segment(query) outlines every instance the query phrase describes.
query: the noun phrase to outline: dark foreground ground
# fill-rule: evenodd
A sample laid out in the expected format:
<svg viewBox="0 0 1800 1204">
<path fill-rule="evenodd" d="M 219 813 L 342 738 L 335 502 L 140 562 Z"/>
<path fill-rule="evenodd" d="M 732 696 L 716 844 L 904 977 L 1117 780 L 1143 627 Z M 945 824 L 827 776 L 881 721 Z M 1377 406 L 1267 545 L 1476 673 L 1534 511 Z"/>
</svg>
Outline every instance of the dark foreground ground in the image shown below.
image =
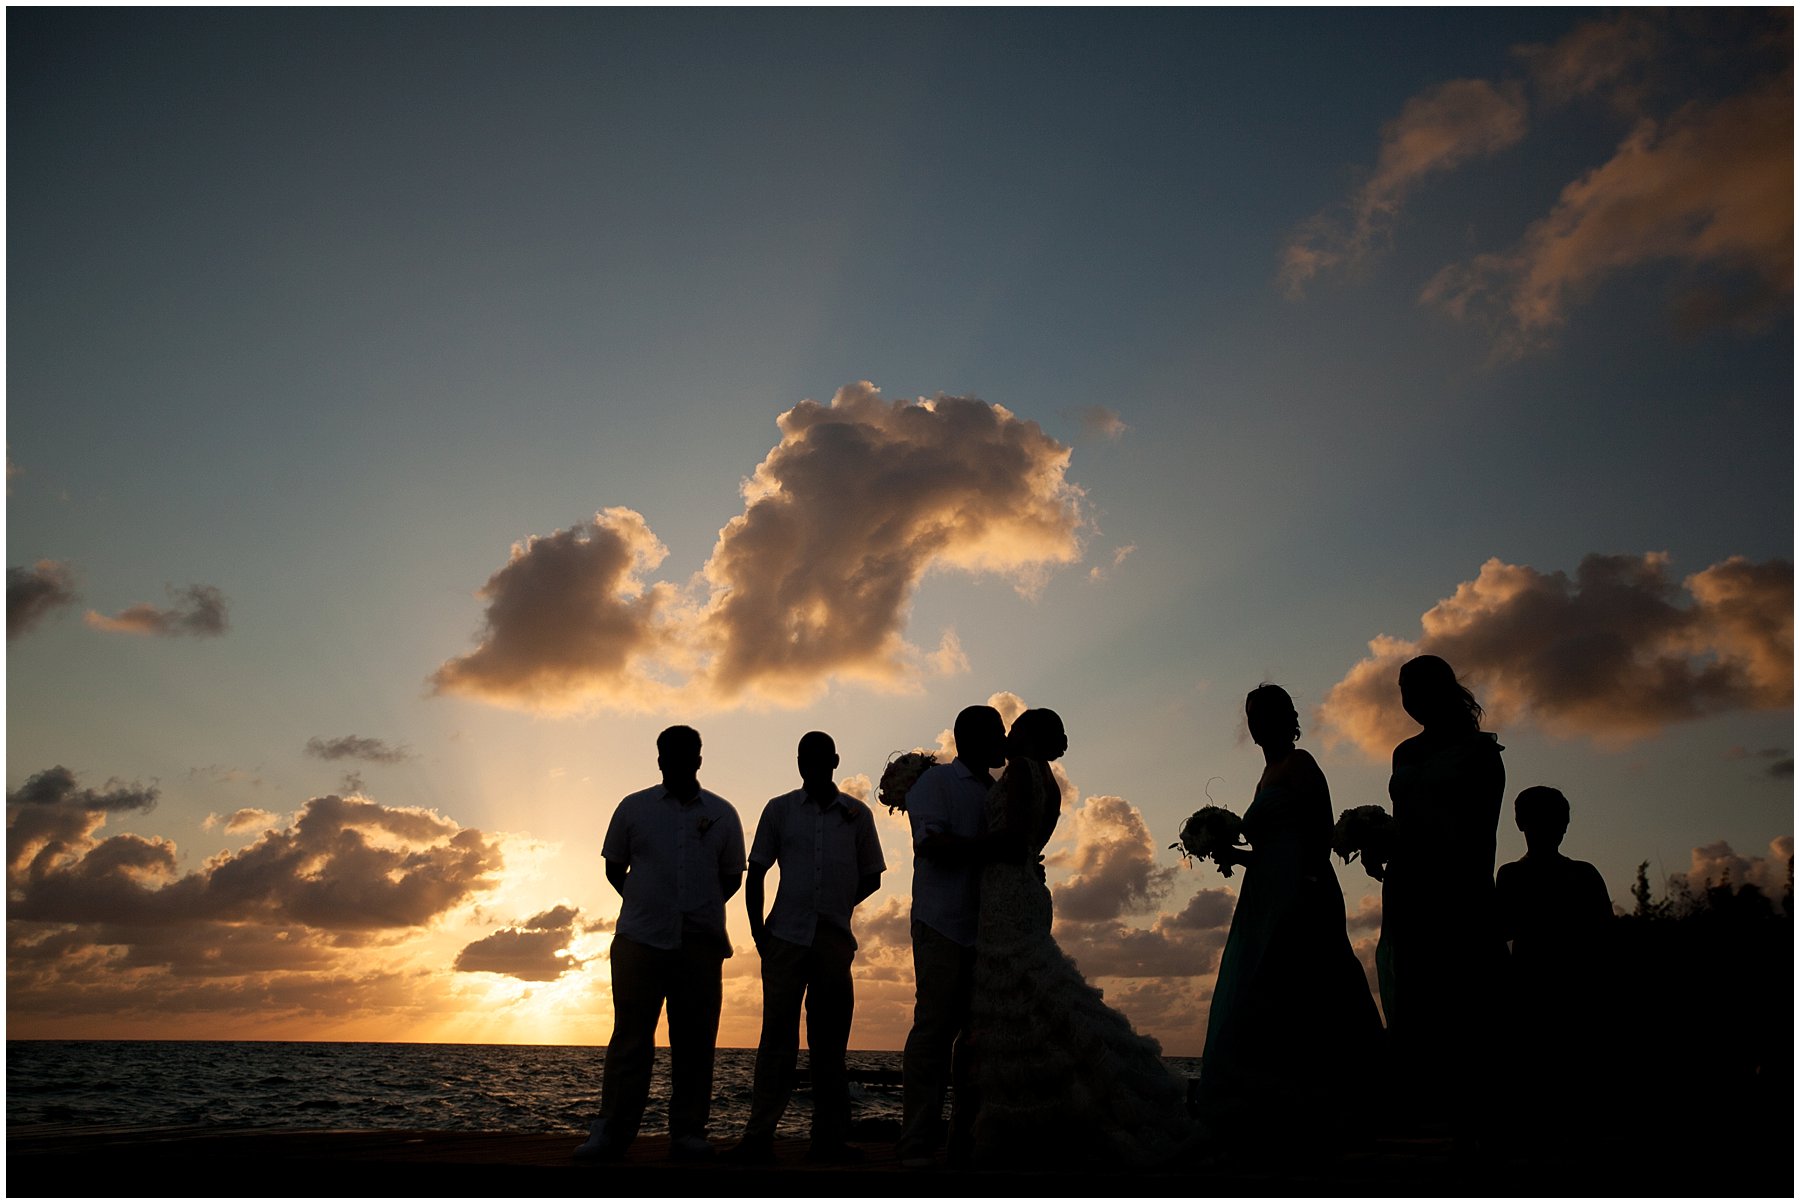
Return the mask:
<svg viewBox="0 0 1800 1204">
<path fill-rule="evenodd" d="M 9 1129 L 4 1187 L 7 1197 L 76 1196 L 602 1196 L 616 1198 L 712 1197 L 1077 1196 L 1101 1197 L 1219 1196 L 1398 1197 L 1441 1196 L 1793 1196 L 1793 1141 L 1740 1149 L 1722 1164 L 1718 1152 L 1660 1142 L 1551 1152 L 1461 1155 L 1442 1139 L 1376 1140 L 1350 1152 L 1310 1159 L 1279 1151 L 1238 1162 L 1199 1163 L 1159 1172 L 1041 1173 L 902 1169 L 888 1143 L 867 1143 L 867 1161 L 849 1167 L 809 1165 L 802 1140 L 782 1144 L 776 1166 L 681 1165 L 668 1160 L 666 1137 L 645 1135 L 620 1162 L 587 1166 L 569 1158 L 581 1135 L 398 1131 L 303 1131 L 264 1129 L 138 1129 L 44 1126 Z"/>
</svg>

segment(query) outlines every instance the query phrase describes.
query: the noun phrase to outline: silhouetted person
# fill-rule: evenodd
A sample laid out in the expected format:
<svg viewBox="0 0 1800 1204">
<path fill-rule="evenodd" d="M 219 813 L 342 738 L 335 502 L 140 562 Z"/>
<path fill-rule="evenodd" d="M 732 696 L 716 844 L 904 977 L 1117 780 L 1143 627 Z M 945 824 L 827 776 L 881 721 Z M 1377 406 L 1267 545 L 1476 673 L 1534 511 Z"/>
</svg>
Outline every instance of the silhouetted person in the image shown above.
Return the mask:
<svg viewBox="0 0 1800 1204">
<path fill-rule="evenodd" d="M 602 847 L 606 877 L 624 899 L 610 951 L 615 1022 L 604 1065 L 601 1114 L 575 1156 L 603 1160 L 621 1155 L 636 1136 L 648 1098 L 657 1022 L 667 1003 L 671 1077 L 669 1117 L 672 1156 L 697 1160 L 713 1153 L 706 1132 L 711 1103 L 714 1059 L 722 996 L 722 960 L 732 954 L 725 927 L 725 903 L 741 885 L 745 862 L 742 826 L 732 805 L 698 785 L 702 740 L 693 728 L 675 725 L 658 734 L 657 745 L 662 784 L 624 797 L 613 815 Z"/>
<path fill-rule="evenodd" d="M 1167 1068 L 1156 1040 L 1137 1033 L 1127 1018 L 1107 1005 L 1052 937 L 1053 901 L 1042 870 L 1041 855 L 1060 814 L 1061 788 L 1052 765 L 1069 747 L 1064 725 L 1055 711 L 1033 708 L 1018 716 L 1008 734 L 1006 773 L 989 791 L 969 1033 L 977 1053 L 973 1070 L 978 1107 L 973 1122 L 973 1159 L 978 1165 L 1115 1171 L 1164 1163 L 1192 1139 L 1196 1130 L 1186 1113 L 1186 1083 Z"/>
<path fill-rule="evenodd" d="M 1511 942 L 1513 971 L 1517 980 L 1552 990 L 1556 980 L 1572 974 L 1585 974 L 1613 919 L 1612 901 L 1601 873 L 1591 864 L 1564 856 L 1559 849 L 1570 823 L 1570 803 L 1560 790 L 1536 785 L 1521 792 L 1515 801 L 1515 822 L 1526 838 L 1527 852 L 1520 860 L 1501 866 L 1495 879 L 1504 936 Z"/>
<path fill-rule="evenodd" d="M 1231 859 L 1246 866 L 1211 1002 L 1200 1084 L 1202 1116 L 1214 1135 L 1233 1142 L 1306 1143 L 1343 1131 L 1342 1085 L 1366 1080 L 1374 1070 L 1381 1023 L 1363 969 L 1348 940 L 1343 895 L 1329 857 L 1334 816 L 1326 777 L 1311 754 L 1295 746 L 1300 734 L 1297 712 L 1287 692 L 1267 683 L 1248 693 L 1245 704 L 1246 725 L 1266 764 L 1242 824 L 1251 848 L 1236 850 Z"/>
<path fill-rule="evenodd" d="M 986 826 L 987 793 L 994 782 L 989 771 L 1004 763 L 1005 726 L 992 706 L 972 706 L 958 713 L 953 730 L 958 753 L 954 761 L 929 767 L 908 792 L 907 807 L 915 854 L 911 929 L 916 987 L 914 1020 L 903 1054 L 904 1125 L 898 1151 L 904 1165 L 928 1165 L 942 1137 L 945 1087 L 955 1086 L 949 1150 L 953 1162 L 968 1158 L 970 1128 L 976 1106 L 971 1049 L 967 1037 L 979 909 L 980 851 Z"/>
<path fill-rule="evenodd" d="M 1496 886 L 1502 932 L 1511 942 L 1511 1028 L 1515 1042 L 1511 1070 L 1515 1097 L 1513 1123 L 1527 1142 L 1539 1145 L 1560 1135 L 1571 1139 L 1592 1132 L 1591 1100 L 1607 1043 L 1602 995 L 1608 976 L 1613 909 L 1605 881 L 1594 865 L 1565 857 L 1558 849 L 1570 823 L 1570 805 L 1560 790 L 1536 785 L 1521 792 L 1515 801 L 1515 820 L 1528 845 L 1525 857 L 1499 868 Z"/>
<path fill-rule="evenodd" d="M 801 738 L 796 758 L 803 786 L 766 803 L 750 852 L 745 894 L 752 936 L 762 962 L 763 1023 L 756 1061 L 751 1113 L 740 1144 L 727 1154 L 735 1161 L 772 1161 L 775 1130 L 792 1094 L 801 1010 L 804 1000 L 813 1100 L 810 1158 L 817 1161 L 860 1160 L 861 1152 L 846 1144 L 850 1115 L 845 1056 L 853 1015 L 852 963 L 857 945 L 850 926 L 854 907 L 878 888 L 885 865 L 871 808 L 838 790 L 832 777 L 840 761 L 831 736 L 814 730 Z M 772 865 L 781 868 L 774 907 L 764 916 L 764 878 Z"/>
<path fill-rule="evenodd" d="M 1496 736 L 1480 730 L 1482 708 L 1444 660 L 1427 654 L 1408 661 L 1398 674 L 1402 706 L 1424 729 L 1395 748 L 1389 790 L 1396 825 L 1395 851 L 1384 878 L 1382 931 L 1377 955 L 1382 998 L 1405 1103 L 1417 1119 L 1448 1120 L 1459 1138 L 1480 1138 L 1483 1085 L 1491 1076 L 1506 958 L 1497 915 L 1493 878 L 1498 822 L 1506 778 Z"/>
</svg>

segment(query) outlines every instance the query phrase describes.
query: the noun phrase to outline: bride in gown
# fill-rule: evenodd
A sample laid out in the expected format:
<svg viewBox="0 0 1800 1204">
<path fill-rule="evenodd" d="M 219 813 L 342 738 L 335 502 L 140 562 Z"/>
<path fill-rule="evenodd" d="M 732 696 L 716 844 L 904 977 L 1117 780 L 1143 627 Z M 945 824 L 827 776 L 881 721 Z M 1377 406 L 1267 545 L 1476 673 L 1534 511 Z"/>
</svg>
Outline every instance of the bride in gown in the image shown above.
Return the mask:
<svg viewBox="0 0 1800 1204">
<path fill-rule="evenodd" d="M 1232 858 L 1246 867 L 1213 994 L 1200 1081 L 1202 1119 L 1214 1137 L 1236 1141 L 1279 1135 L 1342 1133 L 1347 1126 L 1340 1105 L 1345 1085 L 1361 1085 L 1373 1071 L 1381 1023 L 1363 970 L 1347 938 L 1344 899 L 1329 857 L 1333 817 L 1327 781 L 1312 755 L 1294 745 L 1300 733 L 1292 700 L 1279 686 L 1262 685 L 1246 697 L 1247 727 L 1265 757 L 1265 769 L 1242 825 L 1251 846 Z"/>
<path fill-rule="evenodd" d="M 1040 857 L 1060 817 L 1060 789 L 1048 764 L 1066 752 L 1068 742 L 1058 715 L 1038 708 L 1020 714 L 1008 736 L 1008 766 L 989 794 L 971 1022 L 979 1103 L 973 1130 L 974 1158 L 978 1164 L 1082 1165 L 1097 1167 L 1144 1166 L 1171 1159 L 1194 1135 L 1194 1126 L 1186 1114 L 1186 1083 L 1166 1067 L 1156 1040 L 1136 1033 L 1125 1017 L 1107 1006 L 1051 936 L 1052 904 Z"/>
</svg>

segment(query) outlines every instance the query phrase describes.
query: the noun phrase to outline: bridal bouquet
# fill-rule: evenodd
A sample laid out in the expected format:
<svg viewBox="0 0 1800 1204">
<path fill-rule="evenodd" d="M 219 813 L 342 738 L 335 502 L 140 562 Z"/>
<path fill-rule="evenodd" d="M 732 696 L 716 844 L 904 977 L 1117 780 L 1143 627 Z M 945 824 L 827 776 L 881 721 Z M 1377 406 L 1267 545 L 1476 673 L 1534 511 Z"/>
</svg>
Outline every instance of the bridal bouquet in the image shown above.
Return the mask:
<svg viewBox="0 0 1800 1204">
<path fill-rule="evenodd" d="M 1169 847 L 1181 850 L 1184 858 L 1204 859 L 1211 857 L 1224 877 L 1232 877 L 1234 870 L 1232 863 L 1223 856 L 1238 845 L 1242 832 L 1242 819 L 1226 808 L 1207 805 L 1191 815 L 1181 828 L 1178 841 Z"/>
<path fill-rule="evenodd" d="M 892 755 L 884 770 L 878 788 L 878 800 L 887 806 L 891 812 L 905 811 L 907 794 L 925 770 L 938 763 L 933 753 L 914 751 Z"/>
<path fill-rule="evenodd" d="M 1343 811 L 1333 829 L 1330 842 L 1333 849 L 1347 865 L 1360 854 L 1366 871 L 1373 877 L 1380 880 L 1392 855 L 1396 828 L 1394 818 L 1381 806 L 1369 805 Z"/>
</svg>

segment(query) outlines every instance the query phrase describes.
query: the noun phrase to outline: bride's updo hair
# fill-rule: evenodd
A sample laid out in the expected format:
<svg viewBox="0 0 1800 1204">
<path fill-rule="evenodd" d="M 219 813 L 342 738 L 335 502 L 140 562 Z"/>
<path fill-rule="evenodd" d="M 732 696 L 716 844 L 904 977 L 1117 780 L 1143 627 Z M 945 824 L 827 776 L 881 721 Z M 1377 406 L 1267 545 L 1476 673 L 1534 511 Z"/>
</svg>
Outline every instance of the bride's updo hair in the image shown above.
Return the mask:
<svg viewBox="0 0 1800 1204">
<path fill-rule="evenodd" d="M 1055 760 L 1063 751 L 1058 742 L 1067 739 L 1059 714 L 1046 708 L 1032 708 L 1023 712 L 1015 719 L 1007 737 L 1009 755 L 1022 755 L 1041 760 Z"/>
<path fill-rule="evenodd" d="M 1459 681 L 1452 667 L 1440 657 L 1427 654 L 1412 658 L 1402 666 L 1398 678 L 1403 708 L 1425 728 L 1437 725 L 1479 731 L 1484 712 L 1471 691 Z"/>
<path fill-rule="evenodd" d="M 1269 683 L 1262 683 L 1248 694 L 1245 703 L 1246 720 L 1253 740 L 1260 744 L 1264 742 L 1257 737 L 1259 732 L 1267 734 L 1291 729 L 1291 739 L 1297 741 L 1301 734 L 1296 710 L 1290 696 L 1282 687 Z"/>
</svg>

